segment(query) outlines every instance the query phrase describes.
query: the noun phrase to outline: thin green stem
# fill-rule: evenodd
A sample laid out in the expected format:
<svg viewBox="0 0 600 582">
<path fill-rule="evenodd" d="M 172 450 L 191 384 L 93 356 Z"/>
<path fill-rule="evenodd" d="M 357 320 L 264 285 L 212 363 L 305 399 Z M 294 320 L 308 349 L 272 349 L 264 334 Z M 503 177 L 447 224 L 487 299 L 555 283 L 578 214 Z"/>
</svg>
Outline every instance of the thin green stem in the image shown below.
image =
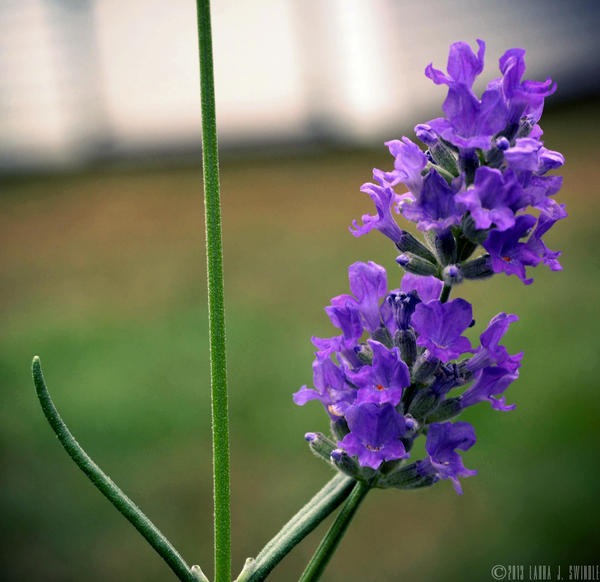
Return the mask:
<svg viewBox="0 0 600 582">
<path fill-rule="evenodd" d="M 311 532 L 345 500 L 351 492 L 355 481 L 339 472 L 304 506 L 296 513 L 272 539 L 268 542 L 255 559 L 249 559 L 236 582 L 261 582 L 294 547 Z"/>
<path fill-rule="evenodd" d="M 340 542 L 356 512 L 362 501 L 370 489 L 370 485 L 365 482 L 357 482 L 345 504 L 325 536 L 299 580 L 299 582 L 316 582 L 320 577 Z"/>
<path fill-rule="evenodd" d="M 37 395 L 46 418 L 63 447 L 79 468 L 83 471 L 93 484 L 138 531 L 164 560 L 179 579 L 186 582 L 197 582 L 201 579 L 197 573 L 200 568 L 193 572 L 170 542 L 146 516 L 100 468 L 88 455 L 75 439 L 62 419 L 50 396 L 43 376 L 39 357 L 35 356 L 32 365 L 33 378 Z"/>
<path fill-rule="evenodd" d="M 211 395 L 213 446 L 214 522 L 214 538 L 215 582 L 229 582 L 231 558 L 230 508 L 229 447 L 229 434 L 226 369 L 223 267 L 218 151 L 217 142 L 210 9 L 209 0 L 197 0 L 201 97 L 206 239 L 211 377 Z"/>
<path fill-rule="evenodd" d="M 444 284 L 440 297 L 440 302 L 443 303 L 447 302 L 448 299 L 450 295 L 451 289 L 451 285 Z"/>
</svg>

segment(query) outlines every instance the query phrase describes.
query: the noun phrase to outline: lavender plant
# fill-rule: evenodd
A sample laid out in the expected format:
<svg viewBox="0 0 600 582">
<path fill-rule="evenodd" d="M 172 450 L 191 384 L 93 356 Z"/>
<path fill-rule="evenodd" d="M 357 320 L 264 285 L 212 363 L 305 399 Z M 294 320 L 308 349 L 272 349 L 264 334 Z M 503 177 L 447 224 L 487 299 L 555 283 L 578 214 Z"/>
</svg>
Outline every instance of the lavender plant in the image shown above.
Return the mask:
<svg viewBox="0 0 600 582">
<path fill-rule="evenodd" d="M 562 154 L 544 148 L 539 122 L 545 98 L 557 89 L 549 78 L 544 82 L 524 81 L 524 49 L 509 49 L 499 60 L 501 76 L 489 82 L 480 99 L 471 89 L 484 66 L 485 42 L 479 40 L 476 54 L 466 42 L 451 45 L 446 73 L 428 65 L 424 73 L 435 83 L 449 86 L 443 109 L 445 115 L 414 127 L 425 151 L 407 137 L 386 142 L 395 162 L 392 171 L 373 169 L 373 181 L 360 188 L 375 202 L 376 215 L 363 215 L 361 225 L 355 220 L 349 230 L 358 238 L 374 229 L 386 235 L 401 253 L 395 260 L 405 271 L 398 288 L 389 290 L 385 268 L 373 262 L 356 262 L 349 267 L 350 294 L 335 296 L 325 311 L 341 335 L 311 339 L 316 348 L 311 389 L 304 385 L 293 397 L 298 406 L 318 399 L 329 415 L 332 437 L 310 431 L 304 436 L 313 452 L 358 482 L 348 505 L 355 508 L 370 488 L 417 489 L 448 479 L 460 495 L 462 491 L 460 479 L 477 473 L 465 467 L 458 451 L 466 451 L 476 443 L 475 429 L 467 422 L 453 420 L 466 408 L 487 400 L 495 411 L 514 410 L 502 394 L 518 378 L 523 352 L 511 355 L 500 342 L 517 315 L 502 312 L 491 319 L 475 347 L 463 333 L 474 324 L 472 306 L 461 297 L 448 302 L 451 289 L 466 279 L 484 279 L 498 273 L 513 274 L 529 285 L 526 268 L 543 264 L 560 271 L 559 252 L 548 249 L 541 238 L 559 220 L 566 216 L 565 208 L 552 198 L 562 186 L 562 177 L 545 175 L 565 162 Z M 338 519 L 302 579 L 313 580 L 321 573 L 345 529 Z M 423 241 L 400 227 L 394 215 L 401 215 L 423 233 Z M 411 457 L 414 441 L 424 436 L 426 456 L 414 461 Z M 396 192 L 402 184 L 408 191 Z"/>
<path fill-rule="evenodd" d="M 451 45 L 446 74 L 428 65 L 425 74 L 436 83 L 449 86 L 443 116 L 414 128 L 426 151 L 407 138 L 386 142 L 394 159 L 393 171 L 373 170 L 374 182 L 361 187 L 374 201 L 377 213 L 352 224 L 351 232 L 358 237 L 376 228 L 392 240 L 401 253 L 396 262 L 406 271 L 398 288 L 389 290 L 386 270 L 373 262 L 352 264 L 349 269 L 350 294 L 335 296 L 325 311 L 340 334 L 329 338 L 314 338 L 313 387 L 303 386 L 293 397 L 297 405 L 318 399 L 331 419 L 331 437 L 313 431 L 305 435 L 311 449 L 337 471 L 334 477 L 245 565 L 236 582 L 263 581 L 284 556 L 340 505 L 345 503 L 301 577 L 302 582 L 318 580 L 365 495 L 373 488 L 417 489 L 449 479 L 458 493 L 462 493 L 460 479 L 477 473 L 465 467 L 459 454 L 476 443 L 474 428 L 466 422 L 452 420 L 468 407 L 487 400 L 495 410 L 513 410 L 502 394 L 518 376 L 523 353 L 511 355 L 500 342 L 517 315 L 501 313 L 491 319 L 475 348 L 463 334 L 473 323 L 472 305 L 459 297 L 448 302 L 451 289 L 465 279 L 482 279 L 501 272 L 515 274 L 527 285 L 526 268 L 543 262 L 553 270 L 560 270 L 559 253 L 547 248 L 541 238 L 566 212 L 552 197 L 561 187 L 561 177 L 544 175 L 564 162 L 562 155 L 543 147 L 539 122 L 545 98 L 555 90 L 553 83 L 524 81 L 524 50 L 511 48 L 500 60 L 501 77 L 490 82 L 480 99 L 472 91 L 473 80 L 482 72 L 485 46 L 482 40 L 476 55 L 465 42 Z M 203 129 L 213 431 L 215 526 L 215 582 L 230 581 L 229 463 L 219 182 L 209 0 L 198 0 Z M 49 395 L 37 356 L 33 362 L 34 383 L 45 416 L 67 452 L 93 483 L 150 543 L 179 579 L 189 582 L 208 580 L 198 565 L 190 567 L 163 534 L 81 448 L 62 420 Z M 398 225 L 394 213 L 414 223 L 424 234 L 423 242 Z M 423 434 L 427 456 L 416 460 L 410 458 L 414 443 Z M 409 189 L 404 194 L 395 192 L 400 183 Z"/>
</svg>

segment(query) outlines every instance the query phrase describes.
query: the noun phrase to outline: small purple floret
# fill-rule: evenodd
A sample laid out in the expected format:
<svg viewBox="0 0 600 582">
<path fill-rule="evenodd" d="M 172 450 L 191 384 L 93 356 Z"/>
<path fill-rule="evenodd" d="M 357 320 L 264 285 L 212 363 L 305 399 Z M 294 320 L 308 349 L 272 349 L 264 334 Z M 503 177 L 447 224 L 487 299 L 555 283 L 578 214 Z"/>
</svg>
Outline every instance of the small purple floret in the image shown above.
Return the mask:
<svg viewBox="0 0 600 582">
<path fill-rule="evenodd" d="M 400 440 L 406 429 L 404 419 L 389 403 L 380 405 L 373 403 L 364 403 L 347 409 L 346 418 L 351 432 L 347 435 L 338 444 L 352 456 L 357 456 L 360 465 L 374 469 L 378 469 L 382 462 L 396 459 L 405 458 L 409 456 Z"/>
<path fill-rule="evenodd" d="M 427 437 L 426 448 L 429 455 L 425 460 L 419 462 L 418 468 L 421 475 L 434 475 L 441 479 L 450 479 L 453 483 L 455 489 L 458 494 L 462 494 L 462 487 L 457 477 L 467 477 L 475 475 L 478 471 L 466 469 L 463 464 L 460 456 L 454 449 L 466 451 L 476 443 L 476 437 L 473 427 L 467 422 L 443 423 L 434 423 L 430 425 Z"/>
<path fill-rule="evenodd" d="M 513 410 L 517 405 L 505 405 L 505 396 L 498 399 L 493 397 L 503 393 L 510 384 L 518 378 L 518 371 L 511 372 L 502 367 L 496 366 L 494 367 L 487 367 L 477 373 L 475 383 L 462 395 L 461 404 L 464 408 L 483 401 L 489 401 L 492 407 L 496 410 L 506 411 Z"/>
<path fill-rule="evenodd" d="M 409 273 L 405 273 L 401 282 L 401 289 L 404 293 L 408 293 L 412 291 L 416 291 L 421 301 L 426 303 L 430 301 L 439 299 L 443 286 L 443 282 L 435 276 L 420 276 Z"/>
<path fill-rule="evenodd" d="M 470 341 L 462 334 L 473 322 L 471 305 L 463 299 L 456 299 L 445 304 L 435 300 L 417 305 L 412 320 L 412 324 L 418 335 L 417 345 L 423 346 L 434 356 L 444 362 L 457 358 L 472 349 Z"/>
</svg>

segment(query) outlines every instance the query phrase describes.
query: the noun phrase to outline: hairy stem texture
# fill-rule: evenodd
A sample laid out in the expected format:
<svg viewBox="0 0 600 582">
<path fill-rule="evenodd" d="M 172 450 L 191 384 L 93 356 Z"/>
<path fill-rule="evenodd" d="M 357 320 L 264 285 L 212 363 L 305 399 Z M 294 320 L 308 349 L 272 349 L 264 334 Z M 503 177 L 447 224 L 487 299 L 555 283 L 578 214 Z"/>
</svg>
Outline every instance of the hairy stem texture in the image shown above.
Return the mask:
<svg viewBox="0 0 600 582">
<path fill-rule="evenodd" d="M 212 425 L 213 447 L 214 521 L 214 538 L 215 582 L 229 582 L 231 557 L 229 447 L 229 434 L 226 367 L 223 268 L 218 154 L 216 124 L 210 9 L 209 0 L 197 0 L 201 98 L 205 215 L 208 293 Z"/>
</svg>

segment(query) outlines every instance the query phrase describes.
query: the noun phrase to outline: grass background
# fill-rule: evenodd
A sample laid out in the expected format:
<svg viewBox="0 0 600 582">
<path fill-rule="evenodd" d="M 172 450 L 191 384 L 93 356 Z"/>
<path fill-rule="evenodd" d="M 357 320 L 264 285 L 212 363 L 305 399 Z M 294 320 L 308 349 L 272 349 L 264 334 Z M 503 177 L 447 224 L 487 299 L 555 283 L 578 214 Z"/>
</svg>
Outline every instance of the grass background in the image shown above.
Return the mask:
<svg viewBox="0 0 600 582">
<path fill-rule="evenodd" d="M 1 544 L 3 580 L 88 581 L 102 580 L 155 581 L 171 579 L 170 571 L 122 517 L 100 496 L 59 447 L 37 406 L 29 370 L 32 355 L 39 353 L 54 401 L 81 444 L 179 548 L 186 559 L 212 573 L 212 526 L 206 297 L 201 170 L 198 165 L 164 165 L 157 162 L 140 168 L 108 167 L 71 175 L 3 180 L 0 201 L 1 296 L 0 377 Z M 449 481 L 417 492 L 375 491 L 368 497 L 322 580 L 327 581 L 489 581 L 492 564 L 584 564 L 597 562 L 599 437 L 598 354 L 598 259 L 597 134 L 589 129 L 598 118 L 596 102 L 548 111 L 544 125 L 547 145 L 566 154 L 565 185 L 558 197 L 571 215 L 546 237 L 550 248 L 563 250 L 563 272 L 553 273 L 542 266 L 534 270 L 535 283 L 527 288 L 515 277 L 496 276 L 492 281 L 464 284 L 455 293 L 473 302 L 478 332 L 497 311 L 517 312 L 522 320 L 513 326 L 505 342 L 511 352 L 526 350 L 521 377 L 508 391 L 508 401 L 518 403 L 515 412 L 501 414 L 482 403 L 461 417 L 475 424 L 479 444 L 464 455 L 466 467 L 479 469 L 479 475 L 464 481 L 464 496 L 456 496 Z M 222 177 L 231 430 L 233 545 L 234 574 L 329 477 L 330 470 L 308 452 L 302 437 L 307 430 L 327 430 L 327 417 L 317 404 L 294 407 L 290 394 L 311 380 L 311 334 L 329 336 L 333 331 L 322 309 L 332 296 L 347 291 L 347 265 L 357 260 L 374 260 L 386 266 L 392 286 L 401 280 L 393 246 L 377 232 L 357 240 L 347 231 L 350 221 L 372 207 L 357 187 L 369 178 L 370 168 L 391 165 L 384 147 L 373 151 L 317 152 L 250 160 L 223 158 Z M 324 531 L 322 526 L 273 571 L 272 581 L 296 580 Z"/>
</svg>

